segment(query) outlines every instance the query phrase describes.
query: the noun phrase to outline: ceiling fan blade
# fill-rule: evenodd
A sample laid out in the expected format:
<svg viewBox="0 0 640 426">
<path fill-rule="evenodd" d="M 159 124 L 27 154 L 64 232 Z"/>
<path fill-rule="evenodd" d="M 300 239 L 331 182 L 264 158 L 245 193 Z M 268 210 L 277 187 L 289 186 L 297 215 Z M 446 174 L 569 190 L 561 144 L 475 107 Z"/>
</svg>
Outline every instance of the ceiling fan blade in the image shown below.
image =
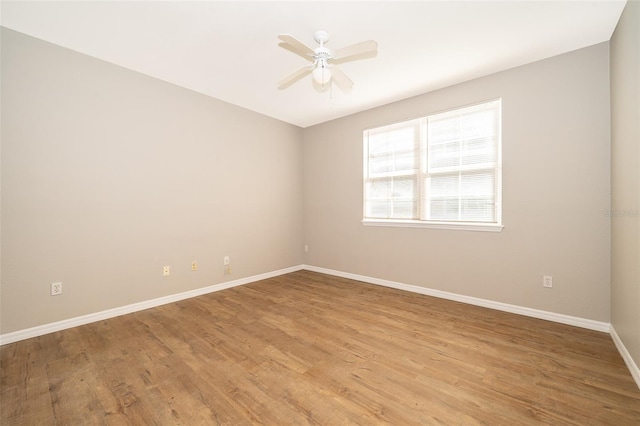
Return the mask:
<svg viewBox="0 0 640 426">
<path fill-rule="evenodd" d="M 352 88 L 354 83 L 341 69 L 334 65 L 330 69 L 332 74 L 332 78 L 336 85 L 344 92 L 349 92 Z"/>
<path fill-rule="evenodd" d="M 339 49 L 335 50 L 332 55 L 332 60 L 339 60 L 343 61 L 348 58 L 361 55 L 376 53 L 378 45 L 376 41 L 372 40 L 369 40 L 358 43 Z"/>
<path fill-rule="evenodd" d="M 288 87 L 297 81 L 304 76 L 312 71 L 313 66 L 305 66 L 300 68 L 283 78 L 278 82 L 278 89 L 284 89 Z"/>
<path fill-rule="evenodd" d="M 313 54 L 314 56 L 314 51 L 310 48 L 290 35 L 286 34 L 282 34 L 277 37 L 283 42 L 278 44 L 279 46 L 285 48 L 285 49 L 297 54 L 310 61 L 314 61 Z"/>
</svg>

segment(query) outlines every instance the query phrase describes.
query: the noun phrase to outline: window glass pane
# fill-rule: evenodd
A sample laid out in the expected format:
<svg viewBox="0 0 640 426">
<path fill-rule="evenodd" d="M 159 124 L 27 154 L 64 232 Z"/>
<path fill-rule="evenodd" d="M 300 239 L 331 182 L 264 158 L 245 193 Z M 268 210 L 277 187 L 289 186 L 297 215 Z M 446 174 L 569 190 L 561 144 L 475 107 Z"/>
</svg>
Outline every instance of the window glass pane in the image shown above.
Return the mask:
<svg viewBox="0 0 640 426">
<path fill-rule="evenodd" d="M 393 217 L 399 219 L 415 219 L 415 201 L 398 201 L 393 204 Z"/>
<path fill-rule="evenodd" d="M 417 159 L 415 154 L 412 150 L 411 152 L 397 152 L 393 160 L 394 168 L 395 171 L 412 171 L 416 170 L 417 166 Z"/>
<path fill-rule="evenodd" d="M 469 139 L 488 136 L 486 135 L 493 135 L 494 111 L 490 110 L 483 110 L 465 114 L 460 116 L 460 130 L 459 137 L 463 139 Z"/>
<path fill-rule="evenodd" d="M 392 164 L 387 157 L 375 157 L 370 159 L 369 164 L 369 176 L 373 176 L 390 172 L 393 170 Z"/>
<path fill-rule="evenodd" d="M 398 129 L 396 129 L 388 133 L 389 140 L 393 145 L 394 151 L 398 152 L 407 151 L 413 151 L 415 148 L 415 126 L 411 126 L 409 127 L 405 127 Z"/>
<path fill-rule="evenodd" d="M 367 187 L 367 191 L 366 198 L 370 200 L 386 200 L 389 198 L 390 188 L 390 181 L 388 180 L 381 179 L 368 182 Z"/>
<path fill-rule="evenodd" d="M 463 221 L 476 221 L 491 222 L 495 219 L 494 176 L 494 171 L 485 171 L 481 172 L 455 173 L 432 175 L 426 179 L 425 209 L 429 214 L 428 218 L 432 220 Z"/>
<path fill-rule="evenodd" d="M 376 131 L 371 131 L 369 135 L 369 155 L 374 157 L 380 155 L 388 155 L 394 152 L 403 152 L 413 151 L 415 148 L 415 126 L 410 126 L 382 132 Z"/>
<path fill-rule="evenodd" d="M 460 161 L 460 143 L 457 141 L 437 144 L 431 144 L 428 151 L 429 165 L 429 170 L 441 168 L 454 167 L 459 165 Z"/>
<path fill-rule="evenodd" d="M 461 220 L 467 221 L 488 222 L 495 222 L 495 173 L 493 169 L 490 171 L 465 173 L 461 175 Z"/>
<path fill-rule="evenodd" d="M 375 157 L 370 159 L 369 164 L 369 176 L 374 177 L 376 176 L 387 175 L 395 173 L 401 173 L 406 174 L 406 172 L 413 172 L 416 168 L 416 159 L 413 153 L 400 153 L 396 155 Z"/>
<path fill-rule="evenodd" d="M 380 130 L 370 131 L 368 137 L 368 151 L 369 155 L 368 168 L 367 172 L 370 177 L 381 176 L 400 173 L 403 174 L 417 170 L 419 158 L 417 153 L 418 149 L 417 126 L 413 124 L 400 127 L 396 126 L 390 126 L 382 131 Z"/>
<path fill-rule="evenodd" d="M 453 174 L 433 175 L 427 179 L 427 192 L 431 197 L 454 196 L 458 196 L 459 186 L 459 177 L 457 173 Z"/>
<path fill-rule="evenodd" d="M 392 183 L 393 189 L 392 197 L 398 199 L 402 198 L 407 199 L 414 199 L 414 192 L 415 188 L 414 179 L 410 178 L 408 179 L 394 179 Z"/>
<path fill-rule="evenodd" d="M 437 144 L 457 139 L 458 131 L 458 123 L 456 118 L 444 118 L 428 117 L 428 138 L 430 144 Z"/>
<path fill-rule="evenodd" d="M 484 198 L 480 197 L 463 197 L 461 200 L 461 220 L 465 221 L 488 222 L 494 221 L 495 204 L 492 198 L 488 197 Z"/>
<path fill-rule="evenodd" d="M 366 217 L 371 218 L 378 218 L 378 219 L 382 218 L 386 219 L 390 218 L 390 207 L 388 203 L 384 202 L 376 202 L 368 201 L 366 205 Z"/>
<path fill-rule="evenodd" d="M 477 196 L 488 196 L 493 194 L 495 189 L 494 186 L 494 172 L 492 170 L 485 172 L 476 172 L 462 173 L 461 176 L 460 192 L 462 196 L 476 195 Z"/>
<path fill-rule="evenodd" d="M 386 218 L 411 219 L 417 217 L 416 200 L 416 179 L 414 175 L 407 177 L 391 177 L 372 180 L 367 183 L 365 196 L 367 201 L 365 208 L 365 217 Z"/>
<path fill-rule="evenodd" d="M 495 145 L 493 141 L 487 138 L 480 138 L 478 139 L 467 140 L 462 142 L 461 155 L 460 165 L 487 164 L 491 164 L 495 162 Z"/>
<path fill-rule="evenodd" d="M 431 220 L 453 221 L 458 220 L 459 214 L 459 199 L 456 197 L 437 197 L 435 198 L 431 198 L 429 212 Z"/>
</svg>

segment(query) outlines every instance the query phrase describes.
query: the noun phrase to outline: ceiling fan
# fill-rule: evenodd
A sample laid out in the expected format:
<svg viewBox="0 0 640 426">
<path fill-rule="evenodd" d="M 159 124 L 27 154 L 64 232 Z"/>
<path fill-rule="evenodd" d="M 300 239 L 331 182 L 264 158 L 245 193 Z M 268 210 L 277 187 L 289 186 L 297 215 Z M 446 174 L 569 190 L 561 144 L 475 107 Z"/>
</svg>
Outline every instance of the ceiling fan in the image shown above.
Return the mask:
<svg viewBox="0 0 640 426">
<path fill-rule="evenodd" d="M 372 40 L 364 41 L 333 51 L 324 46 L 329 40 L 329 33 L 321 30 L 314 32 L 314 39 L 320 45 L 314 49 L 312 49 L 288 34 L 282 34 L 277 37 L 281 42 L 278 46 L 297 54 L 312 63 L 296 70 L 279 81 L 278 88 L 285 89 L 311 72 L 314 80 L 324 88 L 325 84 L 333 82 L 344 92 L 348 92 L 353 86 L 353 82 L 336 64 L 375 56 L 377 52 L 377 42 Z"/>
</svg>

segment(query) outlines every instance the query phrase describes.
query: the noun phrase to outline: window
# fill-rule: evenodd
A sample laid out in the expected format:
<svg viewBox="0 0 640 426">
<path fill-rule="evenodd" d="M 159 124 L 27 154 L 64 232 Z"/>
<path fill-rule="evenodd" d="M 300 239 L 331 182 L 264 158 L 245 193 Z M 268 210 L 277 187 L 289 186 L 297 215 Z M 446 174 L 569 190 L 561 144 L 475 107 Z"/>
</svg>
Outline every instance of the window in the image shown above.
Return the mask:
<svg viewBox="0 0 640 426">
<path fill-rule="evenodd" d="M 501 217 L 501 99 L 457 109 L 391 125 L 364 131 L 364 225 L 433 227 L 497 231 L 502 230 Z"/>
</svg>

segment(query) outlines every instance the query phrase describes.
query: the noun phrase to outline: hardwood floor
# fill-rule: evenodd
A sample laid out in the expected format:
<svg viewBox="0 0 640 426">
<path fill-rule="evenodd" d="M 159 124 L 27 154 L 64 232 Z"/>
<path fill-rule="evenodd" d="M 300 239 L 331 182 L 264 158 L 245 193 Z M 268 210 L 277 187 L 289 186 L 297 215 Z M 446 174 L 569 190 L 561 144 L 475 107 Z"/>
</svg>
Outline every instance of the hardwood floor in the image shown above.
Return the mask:
<svg viewBox="0 0 640 426">
<path fill-rule="evenodd" d="M 539 424 L 570 425 L 640 425 L 640 392 L 608 334 L 578 328 L 300 270 L 294 273 L 123 316 L 3 346 L 1 350 L 1 425 L 93 425 L 158 424 L 162 425 L 255 424 L 375 424 L 516 425 Z"/>
</svg>

